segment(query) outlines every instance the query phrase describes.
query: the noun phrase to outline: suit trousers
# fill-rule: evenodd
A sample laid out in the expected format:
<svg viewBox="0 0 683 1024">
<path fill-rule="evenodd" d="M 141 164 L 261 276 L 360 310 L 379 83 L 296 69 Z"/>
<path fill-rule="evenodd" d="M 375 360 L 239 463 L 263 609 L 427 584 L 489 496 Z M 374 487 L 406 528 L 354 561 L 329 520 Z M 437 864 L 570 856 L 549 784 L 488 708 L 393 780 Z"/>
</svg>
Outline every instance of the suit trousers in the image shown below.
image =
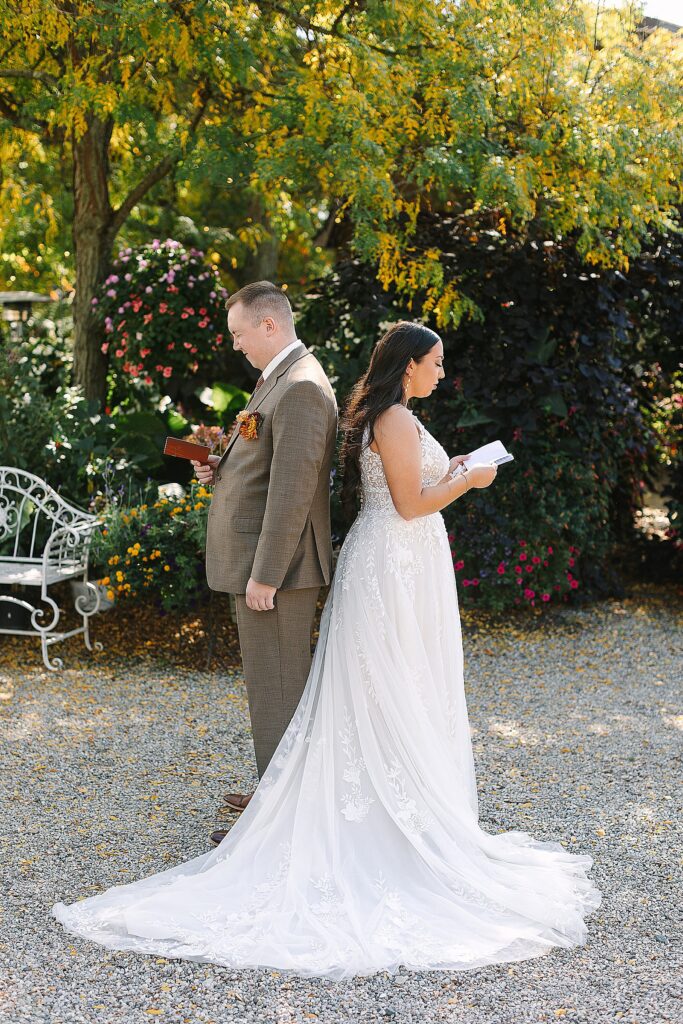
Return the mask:
<svg viewBox="0 0 683 1024">
<path fill-rule="evenodd" d="M 238 629 L 258 773 L 262 777 L 296 709 L 306 684 L 312 663 L 311 642 L 312 629 L 320 587 L 276 591 L 274 609 L 257 612 L 248 608 L 244 594 L 235 594 Z"/>
</svg>

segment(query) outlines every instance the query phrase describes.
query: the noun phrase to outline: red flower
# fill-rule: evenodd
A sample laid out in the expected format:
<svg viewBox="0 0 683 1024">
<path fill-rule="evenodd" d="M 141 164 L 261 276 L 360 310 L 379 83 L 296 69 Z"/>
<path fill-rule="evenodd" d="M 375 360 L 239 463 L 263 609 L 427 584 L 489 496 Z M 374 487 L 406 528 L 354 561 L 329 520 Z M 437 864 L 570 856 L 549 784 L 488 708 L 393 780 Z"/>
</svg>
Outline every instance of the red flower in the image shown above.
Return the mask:
<svg viewBox="0 0 683 1024">
<path fill-rule="evenodd" d="M 519 556 L 519 560 L 521 561 L 525 561 L 527 558 L 527 554 L 525 553 L 521 553 Z"/>
<path fill-rule="evenodd" d="M 529 600 L 530 600 L 535 597 L 535 591 L 532 590 L 528 588 L 525 588 L 524 593 L 524 597 Z"/>
<path fill-rule="evenodd" d="M 533 572 L 533 566 L 529 564 L 530 565 L 526 565 L 525 568 L 526 572 Z"/>
<path fill-rule="evenodd" d="M 575 563 L 575 559 L 572 557 L 570 557 L 568 561 L 568 565 L 571 567 L 573 567 Z"/>
<path fill-rule="evenodd" d="M 578 588 L 579 584 L 578 580 L 572 579 L 570 582 L 570 586 L 573 590 L 574 589 Z"/>
<path fill-rule="evenodd" d="M 468 587 L 470 584 L 470 580 L 466 579 L 464 579 L 463 582 L 463 586 Z"/>
<path fill-rule="evenodd" d="M 532 558 L 532 562 L 535 564 L 539 564 L 541 561 L 540 557 L 538 556 L 533 556 Z"/>
<path fill-rule="evenodd" d="M 541 595 L 542 599 L 543 602 L 547 602 L 551 599 L 551 595 L 547 593 L 545 593 Z"/>
<path fill-rule="evenodd" d="M 505 573 L 505 565 L 502 561 L 498 566 L 497 569 L 497 573 L 501 575 Z"/>
<path fill-rule="evenodd" d="M 548 546 L 547 549 L 548 554 L 553 554 L 553 548 L 552 546 Z"/>
<path fill-rule="evenodd" d="M 454 567 L 456 571 L 459 571 L 463 569 L 464 565 L 464 560 L 459 560 L 455 563 Z"/>
<path fill-rule="evenodd" d="M 479 584 L 479 579 L 477 578 L 475 578 L 470 581 L 472 586 L 478 586 Z"/>
<path fill-rule="evenodd" d="M 515 573 L 520 574 L 523 572 L 522 567 L 518 565 L 519 566 L 515 566 L 514 571 Z"/>
<path fill-rule="evenodd" d="M 522 540 L 519 541 L 519 546 L 522 547 L 526 547 L 526 541 Z"/>
</svg>

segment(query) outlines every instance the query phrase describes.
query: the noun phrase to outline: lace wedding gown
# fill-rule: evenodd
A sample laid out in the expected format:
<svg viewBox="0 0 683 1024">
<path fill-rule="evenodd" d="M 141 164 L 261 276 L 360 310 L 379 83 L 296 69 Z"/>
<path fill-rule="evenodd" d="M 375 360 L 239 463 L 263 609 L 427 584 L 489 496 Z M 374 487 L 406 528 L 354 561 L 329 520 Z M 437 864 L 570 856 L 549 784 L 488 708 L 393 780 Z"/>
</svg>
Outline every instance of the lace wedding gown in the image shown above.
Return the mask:
<svg viewBox="0 0 683 1024">
<path fill-rule="evenodd" d="M 393 507 L 380 457 L 365 447 L 361 456 L 362 506 L 342 548 L 324 611 L 312 667 L 301 701 L 249 805 L 218 848 L 140 881 L 115 887 L 71 905 L 56 903 L 51 912 L 68 931 L 110 948 L 245 968 L 259 966 L 336 979 L 399 968 L 464 970 L 539 956 L 555 946 L 567 948 L 586 943 L 585 917 L 601 904 L 601 894 L 587 877 L 593 858 L 568 852 L 560 843 L 535 841 L 527 832 L 486 833 L 479 828 L 476 784 L 463 681 L 463 663 L 456 588 L 445 524 L 440 513 L 405 522 Z M 450 465 L 445 449 L 416 421 L 421 437 L 424 485 L 440 480 Z"/>
</svg>

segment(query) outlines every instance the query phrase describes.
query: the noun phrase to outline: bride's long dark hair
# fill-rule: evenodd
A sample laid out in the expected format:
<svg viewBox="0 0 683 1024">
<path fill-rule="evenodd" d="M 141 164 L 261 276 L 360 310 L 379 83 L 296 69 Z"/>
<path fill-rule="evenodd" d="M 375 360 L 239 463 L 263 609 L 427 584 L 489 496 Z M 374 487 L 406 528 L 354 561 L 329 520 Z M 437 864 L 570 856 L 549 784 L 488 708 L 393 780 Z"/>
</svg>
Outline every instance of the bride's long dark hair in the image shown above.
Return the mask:
<svg viewBox="0 0 683 1024">
<path fill-rule="evenodd" d="M 365 426 L 369 425 L 368 446 L 374 439 L 374 424 L 379 415 L 392 405 L 403 403 L 403 378 L 411 357 L 417 364 L 441 340 L 438 334 L 424 325 L 407 321 L 399 321 L 391 326 L 375 345 L 367 370 L 355 385 L 346 401 L 341 420 L 343 436 L 339 459 L 342 476 L 341 500 L 343 515 L 349 523 L 354 519 L 357 511 L 361 479 L 360 460 Z"/>
</svg>

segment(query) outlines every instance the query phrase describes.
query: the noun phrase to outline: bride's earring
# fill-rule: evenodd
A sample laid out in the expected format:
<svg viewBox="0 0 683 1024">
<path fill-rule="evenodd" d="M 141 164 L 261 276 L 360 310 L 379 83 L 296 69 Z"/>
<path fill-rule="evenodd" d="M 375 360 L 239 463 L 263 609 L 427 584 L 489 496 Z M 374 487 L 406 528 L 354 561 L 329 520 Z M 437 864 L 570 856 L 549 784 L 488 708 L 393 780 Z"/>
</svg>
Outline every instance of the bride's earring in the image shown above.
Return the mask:
<svg viewBox="0 0 683 1024">
<path fill-rule="evenodd" d="M 405 379 L 403 381 L 403 393 L 405 402 L 409 401 L 408 400 L 408 395 L 407 390 L 409 385 L 407 385 Z M 409 383 L 412 375 L 411 374 L 406 374 Z"/>
</svg>

